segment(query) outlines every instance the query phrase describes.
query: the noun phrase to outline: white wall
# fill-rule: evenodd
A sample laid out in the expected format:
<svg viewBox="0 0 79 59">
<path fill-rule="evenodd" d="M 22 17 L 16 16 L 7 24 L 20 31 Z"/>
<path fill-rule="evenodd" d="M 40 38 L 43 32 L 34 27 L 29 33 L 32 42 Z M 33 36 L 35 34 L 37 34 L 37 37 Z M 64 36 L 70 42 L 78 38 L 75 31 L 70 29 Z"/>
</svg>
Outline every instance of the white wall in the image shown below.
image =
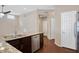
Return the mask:
<svg viewBox="0 0 79 59">
<path fill-rule="evenodd" d="M 38 32 L 37 23 L 37 13 L 36 12 L 32 12 L 30 13 L 21 15 L 20 18 L 20 33 L 24 33 L 22 32 L 29 33 L 34 33 Z"/>
<path fill-rule="evenodd" d="M 43 32 L 46 37 L 47 35 L 47 19 L 45 19 L 47 18 L 43 19 Z"/>
<path fill-rule="evenodd" d="M 7 19 L 5 16 L 4 19 L 0 19 L 0 35 L 1 35 L 14 34 L 15 33 L 17 24 L 16 25 L 17 21 L 15 17 L 15 19 Z"/>
<path fill-rule="evenodd" d="M 55 39 L 55 19 L 53 15 L 51 18 L 51 39 Z"/>
<path fill-rule="evenodd" d="M 53 12 L 49 12 L 47 18 L 43 19 L 39 18 L 39 16 L 37 15 L 39 15 L 37 11 L 32 11 L 34 12 L 31 12 L 27 14 L 20 15 L 19 20 L 20 22 L 19 31 L 20 29 L 19 33 L 24 33 L 22 32 L 28 33 L 28 32 L 32 33 L 35 32 L 33 33 L 38 32 L 44 32 L 44 36 L 45 34 L 48 38 L 49 39 L 55 39 L 54 36 L 54 20 L 52 20 L 53 15 L 54 17 Z M 52 23 L 52 24 L 51 25 L 51 23 Z"/>
<path fill-rule="evenodd" d="M 54 12 L 53 11 L 49 11 L 47 15 L 47 19 L 46 17 L 45 19 L 39 18 L 39 31 L 43 32 L 45 36 L 47 36 L 49 40 L 54 39 L 55 39 L 55 34 L 53 33 L 55 33 L 54 29 L 55 31 L 55 19 L 53 18 L 54 16 Z"/>
</svg>

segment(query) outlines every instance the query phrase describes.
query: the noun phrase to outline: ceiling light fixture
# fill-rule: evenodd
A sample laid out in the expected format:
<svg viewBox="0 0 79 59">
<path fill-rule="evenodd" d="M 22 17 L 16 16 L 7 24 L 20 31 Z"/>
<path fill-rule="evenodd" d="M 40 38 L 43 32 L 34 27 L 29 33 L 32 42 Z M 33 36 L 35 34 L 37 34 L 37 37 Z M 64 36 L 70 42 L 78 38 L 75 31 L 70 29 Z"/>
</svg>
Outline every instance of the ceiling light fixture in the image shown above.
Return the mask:
<svg viewBox="0 0 79 59">
<path fill-rule="evenodd" d="M 26 10 L 26 8 L 23 9 Z"/>
<path fill-rule="evenodd" d="M 3 13 L 0 13 L 0 18 L 1 18 L 5 15 Z"/>
<path fill-rule="evenodd" d="M 0 17 L 2 17 L 6 14 L 10 13 L 12 11 L 8 11 L 4 12 L 3 8 L 4 10 L 4 5 L 0 6 L 2 7 L 2 11 L 0 13 Z"/>
<path fill-rule="evenodd" d="M 1 16 L 4 16 L 4 14 L 2 13 L 0 13 Z"/>
</svg>

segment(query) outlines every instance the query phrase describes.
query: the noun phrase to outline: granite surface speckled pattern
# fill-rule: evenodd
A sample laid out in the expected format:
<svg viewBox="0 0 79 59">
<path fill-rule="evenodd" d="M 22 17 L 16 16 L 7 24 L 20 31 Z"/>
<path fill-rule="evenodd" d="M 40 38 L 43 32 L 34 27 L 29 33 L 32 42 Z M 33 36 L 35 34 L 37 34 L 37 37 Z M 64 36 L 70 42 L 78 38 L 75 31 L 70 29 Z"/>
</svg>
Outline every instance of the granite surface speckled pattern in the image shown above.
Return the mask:
<svg viewBox="0 0 79 59">
<path fill-rule="evenodd" d="M 0 40 L 1 40 L 5 41 L 5 45 L 7 46 L 3 47 L 7 49 L 1 50 L 1 46 L 0 49 L 0 53 L 23 53 L 8 43 L 6 41 L 12 40 L 24 37 L 33 36 L 31 35 L 41 34 L 39 33 L 27 33 L 29 34 L 25 34 L 20 36 L 13 37 L 5 38 L 2 36 L 0 36 Z"/>
</svg>

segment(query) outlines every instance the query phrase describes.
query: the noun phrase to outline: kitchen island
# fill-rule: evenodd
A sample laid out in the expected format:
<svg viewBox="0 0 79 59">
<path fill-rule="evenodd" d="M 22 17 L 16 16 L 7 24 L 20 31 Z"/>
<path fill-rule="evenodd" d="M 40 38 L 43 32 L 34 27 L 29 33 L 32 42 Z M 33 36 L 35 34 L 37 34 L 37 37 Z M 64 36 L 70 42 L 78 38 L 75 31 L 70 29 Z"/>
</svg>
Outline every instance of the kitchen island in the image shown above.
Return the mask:
<svg viewBox="0 0 79 59">
<path fill-rule="evenodd" d="M 7 42 L 5 43 L 9 44 L 6 46 L 10 46 L 9 45 L 13 47 L 13 49 L 14 47 L 16 51 L 14 51 L 14 53 L 19 52 L 27 53 L 31 53 L 35 52 L 41 48 L 43 47 L 43 33 L 35 33 L 31 34 L 33 33 L 29 33 L 27 34 L 17 35 L 13 37 L 11 35 L 10 37 L 8 36 L 5 37 L 5 36 L 1 38 L 3 40 Z M 5 52 L 4 51 L 4 53 L 5 53 Z M 13 52 L 12 51 L 12 53 L 13 53 Z"/>
</svg>

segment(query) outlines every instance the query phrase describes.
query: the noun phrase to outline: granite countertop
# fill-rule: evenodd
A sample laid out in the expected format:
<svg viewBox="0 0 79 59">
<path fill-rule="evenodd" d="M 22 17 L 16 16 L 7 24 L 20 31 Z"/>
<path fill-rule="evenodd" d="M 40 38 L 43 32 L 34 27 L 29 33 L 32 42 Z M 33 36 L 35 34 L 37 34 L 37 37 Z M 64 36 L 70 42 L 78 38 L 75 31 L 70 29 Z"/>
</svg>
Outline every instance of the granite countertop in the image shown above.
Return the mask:
<svg viewBox="0 0 79 59">
<path fill-rule="evenodd" d="M 31 36 L 36 35 L 41 33 L 27 33 L 29 34 L 18 35 L 20 36 L 12 37 L 5 38 L 2 36 L 0 36 L 0 40 L 3 40 L 4 41 L 6 46 L 4 46 L 8 49 L 6 51 L 6 49 L 2 51 L 0 50 L 1 53 L 23 53 L 17 49 L 5 41 L 13 40 L 19 38 Z"/>
<path fill-rule="evenodd" d="M 22 53 L 22 52 L 18 50 L 14 47 L 5 41 L 4 40 L 4 44 L 3 42 L 0 42 L 0 44 L 2 43 L 3 45 L 2 46 L 0 45 L 0 53 Z M 1 41 L 1 38 L 0 40 Z"/>
<path fill-rule="evenodd" d="M 5 52 L 5 50 L 1 53 L 23 53 L 11 45 L 7 43 L 6 44 L 7 49 L 8 48 Z"/>
<path fill-rule="evenodd" d="M 39 33 L 31 33 L 21 34 L 17 34 L 17 35 L 13 37 L 13 36 L 6 35 L 6 37 L 2 36 L 1 35 L 0 39 L 7 41 L 17 39 L 24 37 L 33 36 L 39 34 L 41 34 L 41 32 Z M 8 37 L 7 38 L 7 36 L 8 36 Z"/>
</svg>

